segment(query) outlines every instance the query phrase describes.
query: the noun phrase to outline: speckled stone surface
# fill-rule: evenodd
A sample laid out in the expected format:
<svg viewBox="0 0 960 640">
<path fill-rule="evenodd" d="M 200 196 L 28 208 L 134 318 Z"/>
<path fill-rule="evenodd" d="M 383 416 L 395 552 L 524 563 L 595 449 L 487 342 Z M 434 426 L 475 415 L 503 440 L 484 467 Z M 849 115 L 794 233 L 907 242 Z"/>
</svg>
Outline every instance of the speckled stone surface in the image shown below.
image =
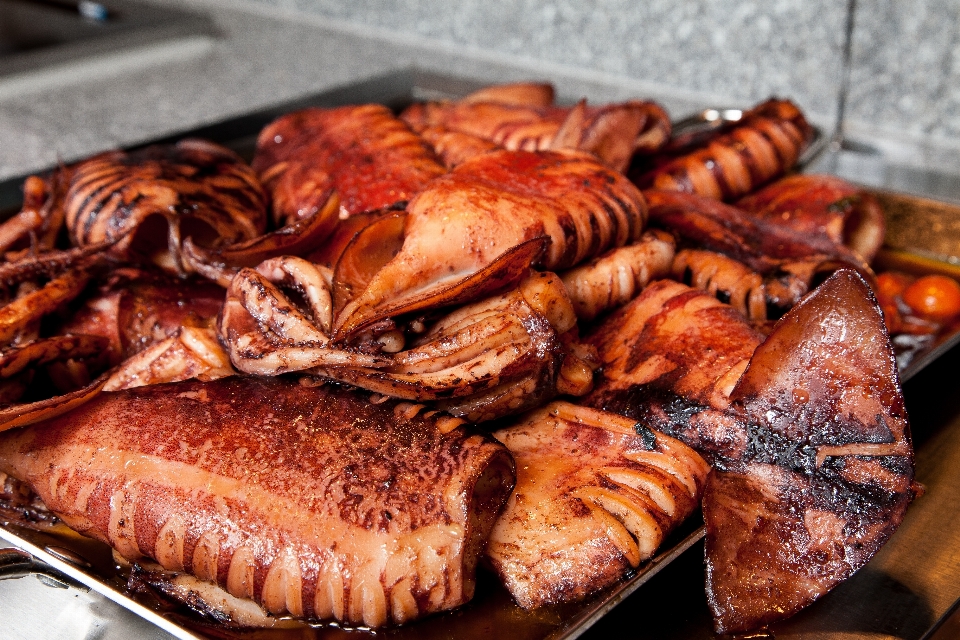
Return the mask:
<svg viewBox="0 0 960 640">
<path fill-rule="evenodd" d="M 902 160 L 915 164 L 937 166 L 951 161 L 960 147 L 960 5 L 957 0 L 914 0 L 910 2 L 895 0 L 871 0 L 859 3 L 856 15 L 849 106 L 846 128 L 849 133 L 860 138 L 885 138 L 885 153 L 902 155 Z M 897 140 L 905 144 L 901 150 L 896 147 Z M 953 170 L 960 173 L 960 165 Z"/>
<path fill-rule="evenodd" d="M 443 0 L 352 0 L 286 0 L 280 5 L 356 23 L 539 61 L 546 61 L 613 74 L 726 99 L 738 103 L 759 101 L 773 94 L 795 97 L 805 108 L 829 114 L 836 101 L 846 4 L 829 0 L 646 0 L 599 0 L 591 3 L 574 0 L 466 0 L 454 3 Z M 274 0 L 247 0 L 268 3 Z"/>
<path fill-rule="evenodd" d="M 210 14 L 216 31 L 206 44 L 174 45 L 160 56 L 121 55 L 118 63 L 93 73 L 62 72 L 59 84 L 7 86 L 0 80 L 0 180 L 115 147 L 134 144 L 409 66 L 489 81 L 541 78 L 555 81 L 562 98 L 600 101 L 637 97 L 655 97 L 678 117 L 706 105 L 747 105 L 774 93 L 794 97 L 821 123 L 830 120 L 838 86 L 841 10 L 826 0 L 728 3 L 712 0 L 676 4 L 660 1 L 634 5 L 624 0 L 608 0 L 589 7 L 573 2 L 478 2 L 446 3 L 433 0 L 340 3 L 323 0 L 157 0 L 166 6 L 179 5 Z"/>
</svg>

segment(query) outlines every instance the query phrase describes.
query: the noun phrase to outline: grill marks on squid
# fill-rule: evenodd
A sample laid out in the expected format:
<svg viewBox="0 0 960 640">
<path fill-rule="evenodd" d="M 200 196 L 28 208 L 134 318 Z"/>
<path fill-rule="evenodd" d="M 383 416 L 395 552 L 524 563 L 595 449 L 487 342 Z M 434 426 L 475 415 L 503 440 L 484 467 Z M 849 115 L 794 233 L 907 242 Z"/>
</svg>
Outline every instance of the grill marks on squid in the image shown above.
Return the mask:
<svg viewBox="0 0 960 640">
<path fill-rule="evenodd" d="M 257 179 L 250 168 L 237 156 L 223 147 L 199 140 L 186 140 L 169 147 L 151 147 L 132 153 L 110 152 L 77 164 L 71 171 L 71 182 L 65 198 L 65 221 L 74 243 L 81 247 L 103 242 L 116 243 L 110 251 L 119 257 L 128 257 L 138 227 L 153 216 L 161 216 L 169 227 L 167 246 L 175 270 L 183 270 L 179 257 L 181 236 L 201 233 L 193 240 L 204 245 L 214 241 L 227 244 L 256 237 L 263 232 L 266 222 L 266 199 Z M 215 238 L 208 238 L 199 225 L 205 225 L 214 232 Z M 164 244 L 151 237 L 153 244 Z"/>
<path fill-rule="evenodd" d="M 702 147 L 668 161 L 661 166 L 637 177 L 636 181 L 642 187 L 699 194 L 703 196 L 726 201 L 737 199 L 789 170 L 797 161 L 812 139 L 813 130 L 797 107 L 787 100 L 770 99 L 748 112 L 726 133 L 722 134 Z"/>
</svg>

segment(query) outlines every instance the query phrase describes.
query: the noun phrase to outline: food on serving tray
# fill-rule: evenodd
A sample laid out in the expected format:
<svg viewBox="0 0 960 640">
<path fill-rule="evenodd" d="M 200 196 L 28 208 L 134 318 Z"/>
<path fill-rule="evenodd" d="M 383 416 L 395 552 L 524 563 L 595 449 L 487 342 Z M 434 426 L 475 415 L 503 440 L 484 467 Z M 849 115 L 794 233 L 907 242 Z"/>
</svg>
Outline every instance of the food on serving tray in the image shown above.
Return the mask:
<svg viewBox="0 0 960 640">
<path fill-rule="evenodd" d="M 266 196 L 251 168 L 229 149 L 201 140 L 185 140 L 171 146 L 156 146 L 132 153 L 118 151 L 105 153 L 68 168 L 69 187 L 64 197 L 65 222 L 73 243 L 79 247 L 110 243 L 108 254 L 122 260 L 135 256 L 139 260 L 153 263 L 171 273 L 183 274 L 185 270 L 180 254 L 182 239 L 190 237 L 195 244 L 232 243 L 253 238 L 263 233 L 266 223 Z"/>
<path fill-rule="evenodd" d="M 817 281 L 840 267 L 855 268 L 872 281 L 874 276 L 864 258 L 845 245 L 834 241 L 824 234 L 803 233 L 774 219 L 753 216 L 735 207 L 697 195 L 670 191 L 646 190 L 644 194 L 650 207 L 651 221 L 675 234 L 682 248 L 692 247 L 719 253 L 742 264 L 762 278 L 761 288 L 767 304 L 767 317 L 776 318 L 795 304 Z M 717 277 L 723 269 L 737 268 L 729 263 L 706 262 L 688 259 L 684 275 L 688 280 L 708 280 L 713 285 L 718 285 Z M 749 279 L 750 289 L 730 289 L 723 292 L 729 299 L 737 300 L 739 307 L 754 309 L 749 303 L 740 305 L 739 301 L 750 299 L 758 289 L 756 277 Z M 707 279 L 699 271 L 705 268 L 718 273 Z M 747 313 L 751 316 L 758 314 L 757 310 Z M 726 281 L 736 280 L 727 276 Z"/>
<path fill-rule="evenodd" d="M 830 177 L 789 178 L 733 205 L 678 191 L 640 190 L 608 164 L 667 162 L 648 175 L 648 184 L 736 199 L 788 169 L 808 142 L 811 130 L 793 104 L 769 100 L 683 158 L 636 159 L 661 147 L 670 125 L 652 102 L 556 108 L 550 86 L 533 83 L 487 88 L 461 101 L 412 106 L 403 116 L 425 139 L 380 105 L 307 110 L 283 116 L 260 133 L 253 169 L 213 143 L 193 141 L 126 154 L 108 153 L 26 182 L 23 211 L 0 228 L 3 285 L 0 430 L 46 421 L 0 437 L 0 470 L 29 483 L 57 515 L 137 562 L 130 583 L 198 602 L 201 579 L 258 604 L 217 618 L 268 625 L 279 614 L 373 626 L 403 622 L 464 603 L 473 591 L 473 568 L 492 530 L 487 556 L 522 607 L 586 597 L 636 567 L 698 502 L 702 486 L 708 533 L 708 593 L 720 631 L 751 629 L 798 610 L 862 565 L 893 532 L 915 492 L 909 434 L 887 336 L 866 283 L 876 279 L 867 262 L 884 230 L 868 197 Z M 918 280 L 895 290 L 894 305 L 914 304 L 923 322 L 940 322 L 952 302 L 948 288 Z M 468 425 L 528 411 L 513 423 L 494 422 L 506 449 Z M 517 490 L 497 528 L 493 526 L 514 478 L 512 452 L 520 464 Z M 58 246 L 52 239 L 65 219 L 77 248 Z M 36 400 L 47 380 L 61 381 L 60 396 Z M 542 405 L 561 395 L 580 403 Z M 179 278 L 153 274 L 158 263 Z"/>
<path fill-rule="evenodd" d="M 885 331 L 882 315 L 865 282 L 850 270 L 839 271 L 789 312 L 758 348 L 730 396 L 732 413 L 745 428 L 744 448 L 730 451 L 707 483 L 703 507 L 707 530 L 707 593 L 719 633 L 746 631 L 788 616 L 812 602 L 865 564 L 897 529 L 911 500 L 922 490 L 915 482 L 909 425 L 898 380 L 896 360 Z"/>
<path fill-rule="evenodd" d="M 346 304 L 335 323 L 335 332 L 348 336 L 381 319 L 428 308 L 471 300 L 489 292 L 485 276 L 526 244 L 541 244 L 528 263 L 550 271 L 573 266 L 612 247 L 621 246 L 638 238 L 646 222 L 646 204 L 640 192 L 621 175 L 601 165 L 591 155 L 579 152 L 559 152 L 493 151 L 464 163 L 428 185 L 409 203 L 400 252 L 377 271 L 364 290 Z"/>
<path fill-rule="evenodd" d="M 724 201 L 735 200 L 787 172 L 793 167 L 813 139 L 814 131 L 797 106 L 786 100 L 771 99 L 742 114 L 741 119 L 716 136 L 693 146 L 665 150 L 662 157 L 654 157 L 631 169 L 631 176 L 640 187 L 691 193 Z"/>
<path fill-rule="evenodd" d="M 489 437 L 462 429 L 448 431 L 440 426 L 453 418 L 422 405 L 392 402 L 373 404 L 366 395 L 333 386 L 301 385 L 296 379 L 245 377 L 209 382 L 184 382 L 102 394 L 71 414 L 24 430 L 7 432 L 0 441 L 0 470 L 30 483 L 47 506 L 75 530 L 106 542 L 129 561 L 148 556 L 170 571 L 183 571 L 220 585 L 234 596 L 253 599 L 271 614 L 340 621 L 373 627 L 408 621 L 462 604 L 473 595 L 475 568 L 489 532 L 514 483 L 514 463 L 504 447 Z"/>
<path fill-rule="evenodd" d="M 348 214 L 400 206 L 422 190 L 426 183 L 446 172 L 428 146 L 385 107 L 378 105 L 361 105 L 329 109 L 307 109 L 283 116 L 269 125 L 260 133 L 252 165 L 271 195 L 274 219 L 277 224 L 289 224 L 323 209 L 335 193 L 339 205 Z"/>
<path fill-rule="evenodd" d="M 896 363 L 879 308 L 864 281 L 852 269 L 839 270 L 785 315 L 763 342 L 749 334 L 745 321 L 723 310 L 715 300 L 675 283 L 657 283 L 598 328 L 595 337 L 603 366 L 603 380 L 584 403 L 633 417 L 687 443 L 711 462 L 713 468 L 702 506 L 707 527 L 707 593 L 719 633 L 744 632 L 789 616 L 822 595 L 867 562 L 899 525 L 908 504 L 920 490 L 913 480 L 913 457 L 908 424 L 897 379 Z"/>
<path fill-rule="evenodd" d="M 736 202 L 737 208 L 756 216 L 793 229 L 801 233 L 821 236 L 836 244 L 846 245 L 868 262 L 872 261 L 883 243 L 885 224 L 883 213 L 876 199 L 859 188 L 839 178 L 825 175 L 793 175 L 782 179 Z"/>
<path fill-rule="evenodd" d="M 580 599 L 621 579 L 625 573 L 653 555 L 668 534 L 697 508 L 710 466 L 689 447 L 628 418 L 564 402 L 553 402 L 492 435 L 509 449 L 517 464 L 517 485 L 491 534 L 485 553 L 512 596 L 524 608 Z"/>
<path fill-rule="evenodd" d="M 375 352 L 360 350 L 330 340 L 331 308 L 327 286 L 329 270 L 292 256 L 263 263 L 256 269 L 245 269 L 232 281 L 220 318 L 219 333 L 236 367 L 247 373 L 269 376 L 299 370 L 398 398 L 435 401 L 438 407 L 474 421 L 483 421 L 531 408 L 561 392 L 581 394 L 589 390 L 593 367 L 577 353 L 575 315 L 562 282 L 553 273 L 532 273 L 510 290 L 462 306 L 436 319 L 407 346 L 404 334 L 396 330 L 378 335 Z M 299 292 L 310 306 L 302 312 L 279 287 L 282 283 Z"/>
<path fill-rule="evenodd" d="M 519 83 L 483 89 L 456 101 L 417 103 L 406 109 L 400 116 L 430 143 L 448 166 L 456 166 L 473 155 L 497 147 L 512 150 L 578 150 L 590 152 L 611 168 L 622 172 L 634 155 L 657 152 L 669 140 L 671 129 L 670 120 L 663 108 L 653 102 L 635 100 L 618 104 L 588 106 L 585 100 L 572 107 L 554 107 L 554 90 L 550 84 Z"/>
</svg>

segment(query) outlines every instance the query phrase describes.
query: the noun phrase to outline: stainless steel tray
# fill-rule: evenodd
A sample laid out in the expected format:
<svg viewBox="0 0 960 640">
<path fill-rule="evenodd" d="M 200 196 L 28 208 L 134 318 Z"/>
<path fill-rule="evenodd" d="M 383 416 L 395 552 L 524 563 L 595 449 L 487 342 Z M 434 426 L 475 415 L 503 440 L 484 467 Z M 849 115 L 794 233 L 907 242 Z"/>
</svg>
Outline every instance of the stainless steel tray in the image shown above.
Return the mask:
<svg viewBox="0 0 960 640">
<path fill-rule="evenodd" d="M 693 518 L 668 539 L 663 551 L 619 583 L 586 601 L 527 612 L 518 607 L 492 576 L 481 571 L 474 601 L 456 611 L 438 615 L 402 628 L 378 631 L 376 635 L 394 638 L 449 638 L 487 640 L 492 637 L 527 639 L 573 640 L 692 547 L 698 548 L 704 533 L 699 518 Z M 206 629 L 147 595 L 127 592 L 125 571 L 116 565 L 107 546 L 75 535 L 40 532 L 0 522 L 0 540 L 30 552 L 37 562 L 33 569 L 90 588 L 157 625 L 176 637 L 194 640 L 216 633 L 217 637 L 226 637 L 223 630 Z M 184 132 L 162 139 L 144 140 L 143 144 L 171 142 L 190 136 L 212 139 L 248 157 L 252 155 L 255 139 L 262 126 L 284 113 L 309 106 L 333 106 L 374 101 L 398 109 L 415 100 L 463 95 L 482 85 L 476 82 L 410 70 L 376 78 L 210 126 Z M 268 638 L 355 639 L 366 632 L 331 625 L 314 627 L 311 635 L 305 636 L 302 630 L 269 632 Z M 23 177 L 0 183 L 0 218 L 13 212 L 19 207 Z M 928 354 L 901 373 L 907 380 L 960 341 L 960 329 Z M 689 580 L 702 594 L 702 578 Z M 918 247 L 910 246 L 903 253 L 914 256 Z M 823 139 L 820 134 L 816 152 L 821 151 Z M 81 563 L 70 561 L 80 557 Z"/>
</svg>

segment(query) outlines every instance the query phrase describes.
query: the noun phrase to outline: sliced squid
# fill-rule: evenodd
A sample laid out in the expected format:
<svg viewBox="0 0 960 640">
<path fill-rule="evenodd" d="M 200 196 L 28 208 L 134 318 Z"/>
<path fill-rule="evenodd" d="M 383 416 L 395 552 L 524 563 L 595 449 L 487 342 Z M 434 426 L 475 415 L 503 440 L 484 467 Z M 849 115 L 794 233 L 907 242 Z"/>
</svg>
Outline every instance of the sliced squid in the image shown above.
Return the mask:
<svg viewBox="0 0 960 640">
<path fill-rule="evenodd" d="M 583 321 L 590 321 L 605 312 L 622 305 L 634 298 L 651 281 L 668 275 L 673 264 L 676 244 L 671 235 L 657 229 L 646 232 L 636 243 L 614 249 L 584 264 L 564 272 L 560 275 L 569 294 L 578 318 Z"/>
<path fill-rule="evenodd" d="M 721 301 L 729 304 L 749 320 L 760 322 L 767 320 L 767 297 L 763 279 L 760 275 L 736 260 L 715 252 L 691 249 L 684 249 L 676 254 L 672 263 L 671 274 L 673 278 L 716 296 Z"/>
<path fill-rule="evenodd" d="M 519 606 L 527 608 L 580 599 L 621 579 L 630 570 L 652 556 L 669 532 L 697 508 L 710 466 L 688 446 L 623 416 L 556 401 L 523 417 L 515 424 L 493 433 L 506 446 L 517 461 L 517 485 L 488 540 L 486 555 Z"/>
<path fill-rule="evenodd" d="M 747 111 L 739 121 L 703 146 L 688 152 L 634 178 L 640 187 L 697 194 L 712 199 L 730 201 L 749 193 L 792 168 L 813 139 L 814 131 L 798 107 L 788 100 L 770 99 Z"/>
</svg>

